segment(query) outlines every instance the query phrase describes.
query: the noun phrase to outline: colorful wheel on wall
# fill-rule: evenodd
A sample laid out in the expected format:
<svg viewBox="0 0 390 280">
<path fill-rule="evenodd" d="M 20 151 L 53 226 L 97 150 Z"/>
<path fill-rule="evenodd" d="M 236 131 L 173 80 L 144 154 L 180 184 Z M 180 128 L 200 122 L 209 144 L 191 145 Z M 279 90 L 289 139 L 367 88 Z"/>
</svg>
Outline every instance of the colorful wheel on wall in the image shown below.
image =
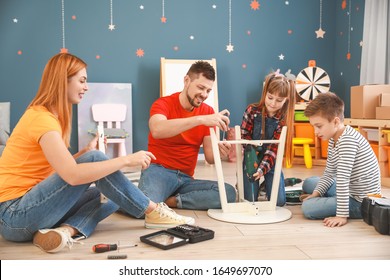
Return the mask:
<svg viewBox="0 0 390 280">
<path fill-rule="evenodd" d="M 307 67 L 298 74 L 296 78 L 296 89 L 301 98 L 307 101 L 312 100 L 320 93 L 328 92 L 330 88 L 330 79 L 328 75 L 322 68 L 316 67 Z"/>
</svg>

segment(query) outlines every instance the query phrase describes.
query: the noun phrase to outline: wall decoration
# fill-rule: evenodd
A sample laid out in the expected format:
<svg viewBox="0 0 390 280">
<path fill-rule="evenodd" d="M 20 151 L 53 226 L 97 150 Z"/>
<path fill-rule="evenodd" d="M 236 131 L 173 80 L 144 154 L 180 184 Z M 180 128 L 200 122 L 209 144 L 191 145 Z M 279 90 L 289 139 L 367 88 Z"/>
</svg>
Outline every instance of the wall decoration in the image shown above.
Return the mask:
<svg viewBox="0 0 390 280">
<path fill-rule="evenodd" d="M 344 10 L 345 8 L 346 10 L 347 4 L 347 0 L 342 0 L 341 8 Z"/>
<path fill-rule="evenodd" d="M 143 57 L 144 55 L 144 50 L 142 49 L 137 49 L 136 53 L 137 57 Z"/>
<path fill-rule="evenodd" d="M 260 6 L 259 2 L 256 0 L 252 0 L 250 5 L 252 10 L 258 10 Z"/>
<path fill-rule="evenodd" d="M 60 53 L 67 53 L 68 51 L 68 50 L 65 45 L 65 10 L 64 1 L 66 0 L 62 0 L 61 3 L 61 7 L 62 25 L 62 48 L 60 49 Z"/>
<path fill-rule="evenodd" d="M 162 23 L 166 23 L 167 19 L 165 16 L 165 0 L 162 0 L 162 14 L 161 21 Z"/>
<path fill-rule="evenodd" d="M 233 51 L 234 50 L 234 46 L 231 43 L 231 11 L 232 13 L 231 4 L 231 0 L 229 0 L 229 24 L 228 28 L 229 38 L 229 42 L 227 46 L 226 45 L 226 49 L 229 53 Z"/>
<path fill-rule="evenodd" d="M 314 63 L 314 66 L 310 66 L 304 69 L 297 75 L 296 80 L 296 89 L 301 98 L 307 101 L 312 100 L 320 93 L 327 92 L 330 88 L 330 80 L 329 76 L 326 71 L 319 67 L 316 67 Z"/>
<path fill-rule="evenodd" d="M 322 28 L 322 0 L 320 0 L 320 16 L 319 25 L 319 29 L 315 31 L 317 37 L 315 38 L 324 38 L 324 34 L 326 33 Z"/>
<path fill-rule="evenodd" d="M 351 1 L 353 0 L 350 0 L 349 3 L 349 9 L 347 13 L 348 17 L 348 42 L 347 49 L 347 53 L 346 57 L 348 61 L 349 60 L 351 59 L 350 46 L 351 30 Z"/>
<path fill-rule="evenodd" d="M 113 0 L 110 0 L 110 23 L 108 28 L 111 32 L 112 31 L 115 29 L 115 26 L 113 22 Z"/>
</svg>

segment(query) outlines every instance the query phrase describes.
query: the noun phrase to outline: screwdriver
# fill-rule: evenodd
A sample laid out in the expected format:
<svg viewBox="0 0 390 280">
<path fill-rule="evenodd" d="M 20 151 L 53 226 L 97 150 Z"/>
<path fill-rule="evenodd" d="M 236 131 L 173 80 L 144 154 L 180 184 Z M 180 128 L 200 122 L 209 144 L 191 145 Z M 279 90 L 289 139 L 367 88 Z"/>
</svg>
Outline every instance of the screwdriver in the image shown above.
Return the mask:
<svg viewBox="0 0 390 280">
<path fill-rule="evenodd" d="M 135 247 L 137 246 L 137 244 L 133 245 L 118 246 L 117 244 L 105 244 L 101 243 L 103 244 L 97 244 L 92 247 L 92 251 L 96 253 L 101 253 L 110 251 L 114 251 L 119 249 Z"/>
</svg>

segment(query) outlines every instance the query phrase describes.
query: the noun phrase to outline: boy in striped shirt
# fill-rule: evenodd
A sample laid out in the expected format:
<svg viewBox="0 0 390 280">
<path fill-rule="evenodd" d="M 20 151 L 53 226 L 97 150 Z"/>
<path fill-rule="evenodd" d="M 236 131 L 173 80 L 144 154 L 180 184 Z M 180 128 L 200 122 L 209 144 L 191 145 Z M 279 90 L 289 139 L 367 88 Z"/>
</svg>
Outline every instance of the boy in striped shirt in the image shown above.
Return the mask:
<svg viewBox="0 0 390 280">
<path fill-rule="evenodd" d="M 377 159 L 368 141 L 357 131 L 348 125 L 344 126 L 344 103 L 336 94 L 328 92 L 320 94 L 313 100 L 309 104 L 305 110 L 304 114 L 308 117 L 311 124 L 314 128 L 316 136 L 324 140 L 329 140 L 328 145 L 328 155 L 325 169 L 322 177 L 311 177 L 305 180 L 303 184 L 303 192 L 309 195 L 303 195 L 302 209 L 304 216 L 310 219 L 322 219 L 325 226 L 331 227 L 342 226 L 347 223 L 348 218 L 357 219 L 362 219 L 361 208 L 362 199 L 369 194 L 381 194 L 381 186 L 380 171 Z"/>
</svg>

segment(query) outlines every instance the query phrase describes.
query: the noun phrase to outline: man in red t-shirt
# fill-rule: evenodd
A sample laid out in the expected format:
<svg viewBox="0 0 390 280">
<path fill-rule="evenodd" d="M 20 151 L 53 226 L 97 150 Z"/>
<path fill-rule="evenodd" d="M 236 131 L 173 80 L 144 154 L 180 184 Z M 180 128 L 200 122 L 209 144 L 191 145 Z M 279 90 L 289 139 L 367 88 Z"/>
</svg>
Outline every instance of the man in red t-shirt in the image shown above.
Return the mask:
<svg viewBox="0 0 390 280">
<path fill-rule="evenodd" d="M 218 127 L 225 132 L 228 128 L 229 122 L 229 111 L 225 109 L 218 113 L 214 112 L 213 108 L 204 103 L 213 87 L 215 79 L 215 70 L 210 64 L 204 61 L 196 61 L 190 68 L 184 78 L 184 87 L 182 91 L 160 98 L 153 103 L 150 111 L 148 145 L 148 150 L 156 156 L 156 160 L 152 160 L 151 166 L 143 171 L 139 183 L 139 188 L 152 200 L 158 202 L 164 202 L 171 207 L 202 210 L 221 208 L 218 186 L 216 181 L 194 179 L 193 176 L 200 147 L 202 144 L 206 162 L 214 163 L 209 127 Z M 234 187 L 225 183 L 227 202 L 234 202 L 236 198 L 236 191 Z M 219 149 L 221 156 L 227 156 L 232 146 L 227 142 L 219 142 Z"/>
</svg>

